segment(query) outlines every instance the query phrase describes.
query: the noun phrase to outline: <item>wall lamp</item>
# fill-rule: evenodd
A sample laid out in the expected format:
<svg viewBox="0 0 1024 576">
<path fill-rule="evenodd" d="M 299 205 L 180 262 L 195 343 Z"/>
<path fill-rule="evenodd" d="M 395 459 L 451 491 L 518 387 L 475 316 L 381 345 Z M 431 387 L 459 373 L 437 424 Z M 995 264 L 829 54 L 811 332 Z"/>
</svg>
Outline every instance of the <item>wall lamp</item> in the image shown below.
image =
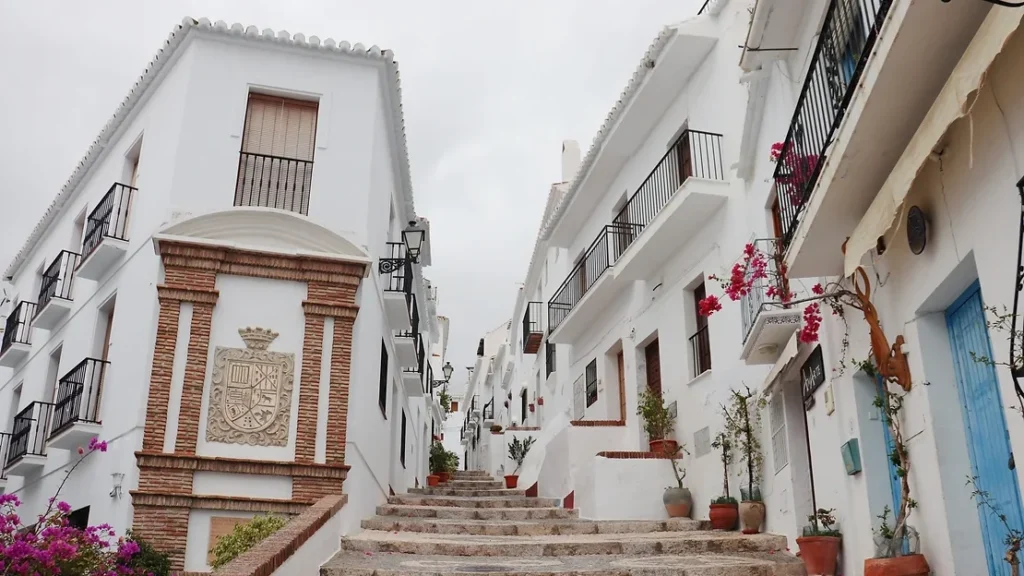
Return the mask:
<svg viewBox="0 0 1024 576">
<path fill-rule="evenodd" d="M 381 258 L 379 261 L 379 272 L 382 274 L 388 274 L 397 270 L 407 263 L 418 263 L 422 245 L 425 235 L 425 231 L 417 227 L 415 221 L 410 221 L 408 226 L 402 233 L 402 238 L 403 242 L 406 247 L 406 257 L 402 258 Z"/>
<path fill-rule="evenodd" d="M 446 362 L 442 369 L 444 380 L 433 380 L 432 384 L 432 388 L 436 388 L 442 385 L 448 384 L 454 369 L 450 363 L 451 362 Z"/>
</svg>

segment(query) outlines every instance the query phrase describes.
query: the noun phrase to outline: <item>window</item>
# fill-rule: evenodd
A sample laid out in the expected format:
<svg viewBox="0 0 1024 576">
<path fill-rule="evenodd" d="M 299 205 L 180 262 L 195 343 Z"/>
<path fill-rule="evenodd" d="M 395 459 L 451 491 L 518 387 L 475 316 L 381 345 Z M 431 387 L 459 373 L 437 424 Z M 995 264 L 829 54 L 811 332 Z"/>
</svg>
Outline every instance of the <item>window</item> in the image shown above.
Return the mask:
<svg viewBox="0 0 1024 576">
<path fill-rule="evenodd" d="M 589 407 L 597 401 L 598 393 L 597 370 L 597 362 L 595 358 L 586 366 L 586 406 Z"/>
<path fill-rule="evenodd" d="M 47 368 L 47 372 L 44 391 L 44 402 L 55 403 L 57 399 L 58 389 L 58 380 L 60 376 L 59 370 L 62 352 L 62 345 L 51 352 Z"/>
<path fill-rule="evenodd" d="M 521 413 L 521 422 L 525 425 L 527 421 L 527 412 L 528 408 L 527 403 L 527 392 L 524 388 L 520 393 Z"/>
<path fill-rule="evenodd" d="M 706 296 L 705 284 L 701 282 L 693 291 L 694 310 L 696 319 L 696 333 L 690 338 L 691 350 L 694 364 L 694 378 L 711 369 L 711 356 L 707 317 L 699 313 L 699 304 Z"/>
<path fill-rule="evenodd" d="M 317 103 L 250 93 L 247 105 L 234 202 L 234 206 L 258 206 L 276 208 L 307 214 L 313 164 L 315 136 L 318 108 Z"/>
<path fill-rule="evenodd" d="M 406 445 L 407 423 L 406 414 L 402 409 L 401 420 L 400 452 L 400 462 L 403 468 L 406 466 Z"/>
<path fill-rule="evenodd" d="M 378 398 L 379 407 L 383 416 L 387 419 L 386 402 L 387 404 L 388 367 L 388 356 L 386 344 L 382 341 Z"/>
<path fill-rule="evenodd" d="M 545 351 L 546 371 L 545 378 L 549 377 L 551 373 L 556 372 L 556 345 L 548 340 L 545 344 Z"/>
<path fill-rule="evenodd" d="M 783 397 L 781 394 L 777 394 L 770 400 L 769 407 L 774 468 L 776 474 L 788 464 L 788 455 L 786 441 L 786 429 Z"/>
</svg>

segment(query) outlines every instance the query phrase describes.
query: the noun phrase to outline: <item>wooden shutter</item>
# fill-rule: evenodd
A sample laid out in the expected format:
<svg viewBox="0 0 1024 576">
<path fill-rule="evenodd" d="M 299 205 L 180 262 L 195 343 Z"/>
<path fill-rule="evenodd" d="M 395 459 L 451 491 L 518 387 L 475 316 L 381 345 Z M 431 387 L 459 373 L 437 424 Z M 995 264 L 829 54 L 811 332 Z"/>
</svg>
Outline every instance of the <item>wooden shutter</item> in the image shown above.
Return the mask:
<svg viewBox="0 0 1024 576">
<path fill-rule="evenodd" d="M 660 396 L 662 392 L 660 374 L 660 358 L 659 341 L 656 339 L 645 348 L 647 380 L 647 387 L 650 392 L 658 394 Z"/>
<path fill-rule="evenodd" d="M 307 214 L 308 200 L 315 145 L 315 137 L 318 107 L 317 103 L 250 93 L 245 117 L 238 182 L 236 189 L 235 205 L 274 207 Z"/>
</svg>

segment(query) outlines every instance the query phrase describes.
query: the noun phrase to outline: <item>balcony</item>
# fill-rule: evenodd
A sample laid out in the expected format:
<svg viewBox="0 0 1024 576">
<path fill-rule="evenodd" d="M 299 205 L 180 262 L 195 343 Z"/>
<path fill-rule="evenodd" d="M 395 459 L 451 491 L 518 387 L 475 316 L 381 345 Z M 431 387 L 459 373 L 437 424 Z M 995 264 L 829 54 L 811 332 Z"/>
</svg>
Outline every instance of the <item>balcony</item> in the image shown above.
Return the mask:
<svg viewBox="0 0 1024 576">
<path fill-rule="evenodd" d="M 522 331 L 523 345 L 523 352 L 526 354 L 536 354 L 543 339 L 543 329 L 541 323 L 543 308 L 543 302 L 528 302 L 526 308 L 523 318 L 523 327 Z"/>
<path fill-rule="evenodd" d="M 991 7 L 988 2 L 893 2 L 889 0 L 830 0 L 774 175 L 784 249 L 791 279 L 842 274 L 842 246 L 903 153 Z"/>
<path fill-rule="evenodd" d="M 419 341 L 419 312 L 415 294 L 410 294 L 410 302 L 411 302 L 409 314 L 411 319 L 410 327 L 407 331 L 400 332 L 395 335 L 395 343 L 396 353 L 399 363 L 403 368 L 417 366 L 419 362 L 419 358 L 417 352 L 417 344 Z"/>
<path fill-rule="evenodd" d="M 313 161 L 254 153 L 241 152 L 240 155 L 234 202 L 234 206 L 251 206 L 275 208 L 308 215 L 309 202 L 313 165 Z"/>
<path fill-rule="evenodd" d="M 741 298 L 741 316 L 743 335 L 743 346 L 740 357 L 747 365 L 762 364 L 774 364 L 796 330 L 800 327 L 802 319 L 802 308 L 785 308 L 777 300 L 769 297 L 770 278 L 777 278 L 773 271 L 767 278 L 754 281 L 751 290 Z M 769 260 L 769 266 L 774 266 L 776 259 Z"/>
<path fill-rule="evenodd" d="M 666 262 L 679 253 L 679 249 L 697 234 L 712 217 L 727 201 L 730 184 L 725 178 L 721 149 L 721 135 L 693 130 L 688 130 L 677 140 L 612 221 L 628 233 L 614 258 L 616 278 L 627 282 L 647 278 L 662 268 Z"/>
<path fill-rule="evenodd" d="M 415 350 L 417 359 L 413 367 L 404 367 L 402 373 L 402 380 L 408 397 L 420 397 L 424 396 L 424 383 L 423 378 L 425 359 L 426 355 L 421 334 L 415 334 L 412 339 L 415 341 Z"/>
<path fill-rule="evenodd" d="M 109 368 L 109 362 L 88 358 L 80 363 L 58 381 L 57 401 L 54 408 L 52 425 L 48 442 L 53 447 L 70 450 L 87 445 L 90 440 L 97 437 L 100 432 L 99 410 L 104 379 Z"/>
<path fill-rule="evenodd" d="M 395 264 L 394 269 L 389 272 L 381 274 L 383 289 L 385 311 L 388 319 L 389 327 L 394 331 L 406 331 L 411 329 L 411 316 L 410 312 L 413 289 L 413 275 L 411 262 L 406 259 L 406 245 L 401 242 L 387 242 L 388 259 Z"/>
<path fill-rule="evenodd" d="M 64 249 L 45 270 L 42 276 L 40 293 L 37 302 L 37 306 L 33 323 L 34 327 L 49 330 L 55 327 L 63 317 L 70 312 L 72 305 L 73 286 L 77 264 L 80 258 L 79 254 Z"/>
<path fill-rule="evenodd" d="M 4 470 L 8 476 L 25 476 L 35 472 L 41 471 L 46 461 L 46 441 L 47 433 L 51 426 L 54 404 L 36 401 L 31 403 L 14 418 L 9 447 Z"/>
<path fill-rule="evenodd" d="M 18 304 L 7 317 L 0 347 L 0 366 L 9 367 L 14 367 L 21 363 L 29 354 L 31 350 L 32 321 L 36 308 L 36 303 L 23 301 Z"/>
<path fill-rule="evenodd" d="M 92 280 L 100 280 L 116 262 L 123 258 L 128 249 L 128 237 L 129 217 L 136 188 L 115 182 L 87 218 L 82 249 L 81 262 L 78 266 L 77 275 L 82 278 Z"/>
<path fill-rule="evenodd" d="M 494 398 L 492 398 L 488 403 L 483 406 L 482 411 L 483 426 L 489 427 L 493 424 L 495 419 L 494 402 Z"/>
<path fill-rule="evenodd" d="M 548 326 L 552 343 L 571 343 L 588 327 L 594 316 L 606 307 L 626 283 L 648 277 L 678 252 L 680 246 L 696 235 L 718 209 L 726 202 L 728 189 L 721 157 L 721 135 L 691 130 L 682 134 L 609 224 L 603 227 L 597 237 L 548 303 Z M 613 267 L 614 274 L 604 274 Z"/>
<path fill-rule="evenodd" d="M 689 338 L 689 342 L 693 369 L 692 377 L 695 378 L 706 372 L 711 370 L 712 365 L 711 360 L 711 350 L 709 332 L 708 326 L 706 325 L 697 330 L 697 332 Z"/>
<path fill-rule="evenodd" d="M 7 477 L 5 470 L 9 452 L 11 439 L 11 434 L 7 432 L 0 432 L 0 494 L 5 487 L 6 487 Z"/>
</svg>

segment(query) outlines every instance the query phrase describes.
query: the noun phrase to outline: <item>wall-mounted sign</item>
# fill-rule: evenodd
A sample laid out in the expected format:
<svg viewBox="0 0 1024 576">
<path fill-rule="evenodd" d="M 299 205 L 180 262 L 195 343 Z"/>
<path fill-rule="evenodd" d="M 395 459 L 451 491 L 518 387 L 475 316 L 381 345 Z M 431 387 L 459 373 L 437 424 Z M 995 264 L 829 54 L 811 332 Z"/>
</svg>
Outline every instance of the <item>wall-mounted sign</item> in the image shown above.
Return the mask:
<svg viewBox="0 0 1024 576">
<path fill-rule="evenodd" d="M 801 380 L 805 410 L 813 406 L 814 402 L 814 392 L 825 382 L 825 374 L 822 351 L 819 343 L 801 367 Z"/>
</svg>

